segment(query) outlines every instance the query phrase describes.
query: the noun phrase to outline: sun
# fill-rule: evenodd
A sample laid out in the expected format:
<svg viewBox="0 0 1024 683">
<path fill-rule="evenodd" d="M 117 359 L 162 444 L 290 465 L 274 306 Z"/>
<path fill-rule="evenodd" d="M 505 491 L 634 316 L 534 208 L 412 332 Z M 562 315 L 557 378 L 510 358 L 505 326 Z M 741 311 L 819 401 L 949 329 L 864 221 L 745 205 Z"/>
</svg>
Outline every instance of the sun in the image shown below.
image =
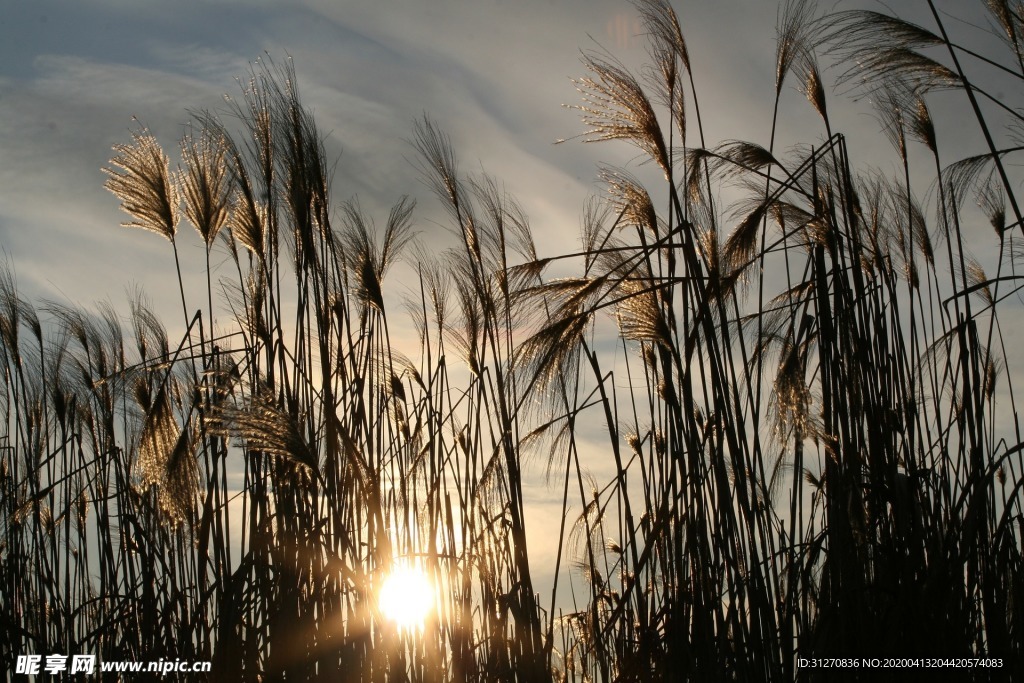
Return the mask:
<svg viewBox="0 0 1024 683">
<path fill-rule="evenodd" d="M 407 564 L 401 564 L 395 566 L 384 582 L 379 594 L 379 607 L 384 617 L 403 630 L 422 628 L 428 615 L 434 606 L 434 590 L 431 581 L 421 569 Z"/>
</svg>

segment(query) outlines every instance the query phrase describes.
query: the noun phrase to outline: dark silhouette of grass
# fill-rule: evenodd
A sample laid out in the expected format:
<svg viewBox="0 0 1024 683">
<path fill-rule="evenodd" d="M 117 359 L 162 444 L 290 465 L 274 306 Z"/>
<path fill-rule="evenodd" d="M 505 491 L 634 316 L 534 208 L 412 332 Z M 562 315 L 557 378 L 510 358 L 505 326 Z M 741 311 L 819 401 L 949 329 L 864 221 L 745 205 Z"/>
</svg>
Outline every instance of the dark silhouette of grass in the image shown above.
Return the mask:
<svg viewBox="0 0 1024 683">
<path fill-rule="evenodd" d="M 105 660 L 211 660 L 212 680 L 495 681 L 884 680 L 907 672 L 800 668 L 798 659 L 869 657 L 999 659 L 1000 667 L 955 670 L 958 680 L 1012 680 L 1022 673 L 1021 440 L 1001 313 L 1017 299 L 1020 219 L 1010 165 L 1019 115 L 966 77 L 964 58 L 1009 80 L 1024 78 L 1024 17 L 1013 3 L 987 3 L 1007 54 L 983 57 L 953 41 L 939 12 L 933 30 L 862 10 L 818 18 L 810 2 L 789 2 L 781 9 L 771 142 L 706 146 L 694 74 L 678 19 L 667 1 L 639 0 L 653 67 L 642 80 L 605 53 L 584 55 L 588 75 L 578 80 L 586 142 L 627 141 L 650 158 L 661 179 L 603 168 L 606 197 L 587 206 L 580 252 L 540 258 L 526 216 L 493 178 L 463 174 L 447 137 L 429 118 L 416 123 L 412 140 L 424 177 L 447 211 L 455 248 L 417 258 L 420 297 L 408 306 L 419 336 L 419 357 L 405 357 L 390 334 L 384 277 L 410 244 L 414 203 L 400 197 L 380 230 L 354 200 L 336 210 L 321 133 L 298 97 L 292 67 L 257 66 L 229 118 L 201 112 L 182 144 L 183 171 L 175 173 L 157 140 L 144 129 L 114 151 L 106 183 L 138 226 L 176 242 L 180 215 L 196 228 L 206 248 L 207 300 L 191 308 L 179 278 L 186 334 L 175 341 L 141 300 L 132 301 L 127 322 L 107 307 L 93 314 L 56 303 L 37 307 L 21 298 L 9 268 L 0 272 L 0 359 L 4 367 L 0 452 L 0 653 L 95 653 Z M 896 179 L 859 165 L 831 121 L 818 55 L 839 59 L 840 81 L 868 91 L 903 171 Z M 554 592 L 544 605 L 535 588 L 524 509 L 524 460 L 540 450 L 563 496 Z M 437 588 L 438 606 L 420 633 L 400 631 L 381 616 L 375 597 L 391 566 L 418 562 Z M 987 144 L 982 154 L 945 166 L 927 100 L 936 88 L 961 90 Z M 796 79 L 823 123 L 816 142 L 779 155 L 774 137 L 786 81 Z M 974 197 L 993 228 L 1000 257 L 991 276 L 967 251 L 979 215 L 966 209 Z M 551 280 L 544 274 L 556 259 L 581 265 L 578 276 Z M 599 482 L 584 467 L 593 457 L 607 457 L 615 474 Z M 927 168 L 914 169 L 908 149 L 919 142 L 933 158 Z M 230 274 L 210 272 L 210 250 L 228 253 Z M 607 438 L 601 456 L 581 452 L 583 435 Z M 931 180 L 935 207 L 922 208 L 915 191 Z M 1013 122 L 1005 133 L 989 126 L 993 106 Z M 231 315 L 214 320 L 214 290 Z"/>
</svg>

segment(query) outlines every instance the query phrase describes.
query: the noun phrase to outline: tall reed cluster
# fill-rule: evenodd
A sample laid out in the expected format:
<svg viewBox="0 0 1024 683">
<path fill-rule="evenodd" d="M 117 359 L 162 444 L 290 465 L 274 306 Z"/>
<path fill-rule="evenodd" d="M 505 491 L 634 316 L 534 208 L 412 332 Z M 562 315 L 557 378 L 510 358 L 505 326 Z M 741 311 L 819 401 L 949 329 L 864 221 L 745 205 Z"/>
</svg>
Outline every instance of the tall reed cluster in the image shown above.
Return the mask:
<svg viewBox="0 0 1024 683">
<path fill-rule="evenodd" d="M 1013 2 L 986 2 L 1006 54 L 980 55 L 947 35 L 948 18 L 933 9 L 933 29 L 867 10 L 818 17 L 809 1 L 791 0 L 780 11 L 771 140 L 707 145 L 694 73 L 679 21 L 667 0 L 638 0 L 651 62 L 641 79 L 606 53 L 585 53 L 579 108 L 588 142 L 626 140 L 650 162 L 636 173 L 608 166 L 599 171 L 605 195 L 586 205 L 579 252 L 540 258 L 525 214 L 492 177 L 464 175 L 446 136 L 427 118 L 415 124 L 413 143 L 423 174 L 446 210 L 455 248 L 411 259 L 420 295 L 407 304 L 420 353 L 390 333 L 384 277 L 413 241 L 413 201 L 400 197 L 379 230 L 357 202 L 334 199 L 322 134 L 299 99 L 292 68 L 258 65 L 229 115 L 199 114 L 181 144 L 178 170 L 148 130 L 114 149 L 106 182 L 136 226 L 168 239 L 177 264 L 180 219 L 195 227 L 206 249 L 206 300 L 189 302 L 178 273 L 185 335 L 174 339 L 139 297 L 124 320 L 108 307 L 91 314 L 60 304 L 37 308 L 20 297 L 9 270 L 0 277 L 3 434 L 0 438 L 0 653 L 96 653 L 106 660 L 212 660 L 215 680 L 491 681 L 834 680 L 836 672 L 798 668 L 798 658 L 859 657 L 997 658 L 1001 667 L 957 671 L 966 680 L 1011 680 L 1024 667 L 1024 562 L 1021 555 L 1022 441 L 1012 385 L 1012 340 L 1000 313 L 1019 305 L 1020 214 L 1010 162 L 1023 116 L 972 80 L 964 65 L 1004 80 L 1024 79 L 1024 11 Z M 862 166 L 831 122 L 819 55 L 837 60 L 840 82 L 869 96 L 898 161 L 896 176 Z M 539 450 L 563 499 L 556 567 L 530 565 L 523 464 Z M 419 565 L 437 589 L 437 607 L 422 630 L 400 630 L 380 615 L 377 593 L 393 566 Z M 927 100 L 938 89 L 957 91 L 986 143 L 977 156 L 947 164 Z M 795 82 L 821 119 L 821 133 L 784 154 L 775 149 L 783 92 Z M 986 219 L 993 230 L 991 274 L 968 251 Z M 545 275 L 555 261 L 580 268 L 573 278 Z M 879 680 L 878 672 L 843 671 L 848 680 Z M 614 474 L 604 482 L 587 473 L 597 464 Z M 553 587 L 533 585 L 541 571 L 555 576 Z M 221 270 L 210 267 L 214 250 L 229 257 Z M 995 114 L 1011 123 L 1006 133 L 989 124 Z"/>
</svg>

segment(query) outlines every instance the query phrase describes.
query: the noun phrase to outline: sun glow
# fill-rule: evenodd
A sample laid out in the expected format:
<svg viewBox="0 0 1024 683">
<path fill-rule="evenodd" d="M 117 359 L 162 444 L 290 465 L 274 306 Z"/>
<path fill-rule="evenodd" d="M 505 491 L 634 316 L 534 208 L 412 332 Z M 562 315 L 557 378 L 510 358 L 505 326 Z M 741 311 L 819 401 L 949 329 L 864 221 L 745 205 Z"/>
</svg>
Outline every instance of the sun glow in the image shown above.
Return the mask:
<svg viewBox="0 0 1024 683">
<path fill-rule="evenodd" d="M 408 565 L 397 565 L 385 580 L 379 595 L 379 607 L 385 618 L 404 630 L 409 630 L 422 627 L 427 617 L 434 606 L 434 590 L 431 581 L 421 569 Z"/>
</svg>

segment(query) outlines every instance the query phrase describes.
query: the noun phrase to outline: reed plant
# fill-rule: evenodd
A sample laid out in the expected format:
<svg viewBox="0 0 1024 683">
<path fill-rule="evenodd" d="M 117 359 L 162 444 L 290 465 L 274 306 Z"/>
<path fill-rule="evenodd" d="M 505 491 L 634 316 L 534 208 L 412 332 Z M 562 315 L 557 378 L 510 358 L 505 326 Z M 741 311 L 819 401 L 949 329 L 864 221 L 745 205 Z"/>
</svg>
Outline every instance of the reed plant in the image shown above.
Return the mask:
<svg viewBox="0 0 1024 683">
<path fill-rule="evenodd" d="M 414 247 L 414 200 L 400 196 L 379 229 L 357 201 L 334 197 L 324 138 L 300 100 L 292 64 L 258 63 L 227 112 L 198 112 L 182 143 L 179 169 L 144 127 L 109 160 L 107 186 L 137 227 L 170 240 L 176 265 L 181 217 L 195 228 L 205 252 L 205 298 L 190 302 L 178 268 L 183 317 L 173 338 L 140 294 L 125 315 L 21 298 L 11 268 L 0 270 L 0 452 L 0 655 L 91 652 L 104 660 L 211 660 L 209 680 L 384 681 L 884 680 L 890 672 L 801 668 L 800 660 L 887 657 L 998 660 L 999 666 L 955 670 L 958 680 L 1012 680 L 1023 673 L 1022 441 L 1013 391 L 1012 316 L 1019 303 L 1020 216 L 1012 161 L 1021 114 L 978 83 L 1024 78 L 1024 13 L 1014 2 L 985 3 L 1005 51 L 984 55 L 955 41 L 931 0 L 932 28 L 861 9 L 823 16 L 804 0 L 780 8 L 770 140 L 709 144 L 682 25 L 667 0 L 637 0 L 651 61 L 640 77 L 606 52 L 583 53 L 587 74 L 576 80 L 585 142 L 626 141 L 649 164 L 598 170 L 603 193 L 585 206 L 579 251 L 539 256 L 525 213 L 494 177 L 464 174 L 446 134 L 427 117 L 414 124 L 411 143 L 423 176 L 447 215 L 452 247 L 436 254 Z M 864 164 L 832 121 L 820 59 L 828 59 L 841 86 L 870 98 L 899 170 L 895 175 Z M 555 567 L 532 564 L 524 480 L 536 452 L 563 501 Z M 391 570 L 411 564 L 426 572 L 437 604 L 423 625 L 407 630 L 388 621 L 377 599 Z M 960 95 L 985 144 L 977 155 L 949 163 L 928 103 L 939 89 Z M 822 128 L 784 154 L 778 150 L 787 87 L 803 91 Z M 403 256 L 419 291 L 405 306 L 416 340 L 393 337 L 386 275 Z M 970 253 L 983 231 L 997 256 L 985 265 Z M 555 262 L 578 275 L 548 276 Z"/>
</svg>

